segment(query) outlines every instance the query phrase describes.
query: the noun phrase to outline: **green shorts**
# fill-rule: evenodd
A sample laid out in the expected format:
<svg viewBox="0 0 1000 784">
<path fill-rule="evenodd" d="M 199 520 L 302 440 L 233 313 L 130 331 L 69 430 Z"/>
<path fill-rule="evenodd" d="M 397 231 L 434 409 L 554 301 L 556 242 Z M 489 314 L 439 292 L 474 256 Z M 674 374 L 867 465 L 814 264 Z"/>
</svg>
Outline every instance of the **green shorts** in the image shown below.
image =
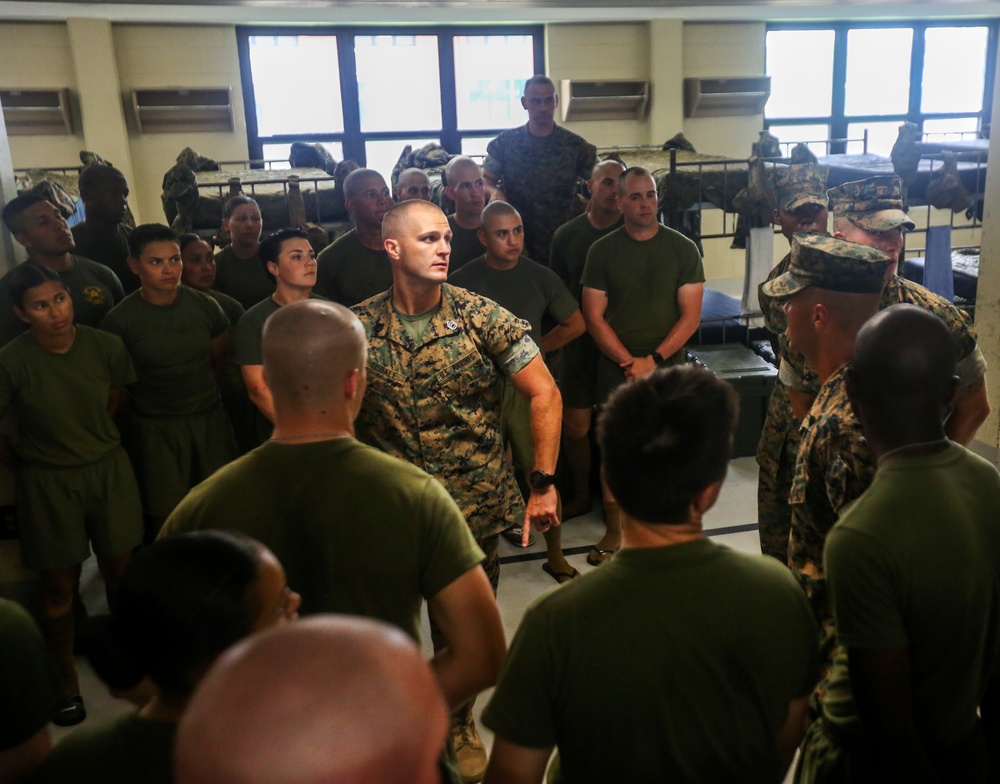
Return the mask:
<svg viewBox="0 0 1000 784">
<path fill-rule="evenodd" d="M 510 444 L 515 469 L 522 471 L 530 471 L 534 465 L 534 447 L 530 423 L 530 401 L 515 388 L 511 382 L 505 381 L 501 413 L 501 424 L 503 444 Z"/>
<path fill-rule="evenodd" d="M 130 425 L 129 449 L 142 497 L 144 513 L 154 517 L 166 517 L 191 488 L 234 459 L 237 453 L 232 427 L 222 404 L 207 412 L 189 417 L 147 417 L 132 415 Z"/>
<path fill-rule="evenodd" d="M 559 378 L 563 403 L 565 408 L 586 409 L 592 408 L 598 403 L 596 394 L 598 361 L 601 355 L 598 348 L 589 334 L 585 333 L 565 346 L 561 352 L 561 362 Z"/>
<path fill-rule="evenodd" d="M 98 558 L 124 554 L 140 544 L 143 536 L 142 506 L 132 466 L 124 449 L 116 446 L 109 454 L 96 462 L 81 466 L 59 467 L 36 464 L 24 466 L 18 473 L 16 480 L 16 505 L 22 550 L 26 561 L 36 569 L 52 569 L 76 566 L 89 558 L 91 543 Z"/>
</svg>

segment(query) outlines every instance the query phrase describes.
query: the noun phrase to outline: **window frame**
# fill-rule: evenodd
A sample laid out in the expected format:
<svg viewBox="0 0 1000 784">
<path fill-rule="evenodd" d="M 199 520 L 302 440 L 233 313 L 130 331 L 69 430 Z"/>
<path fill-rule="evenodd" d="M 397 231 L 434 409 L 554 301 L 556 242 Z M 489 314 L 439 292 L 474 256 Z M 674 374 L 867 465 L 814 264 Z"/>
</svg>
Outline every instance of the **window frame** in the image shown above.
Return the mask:
<svg viewBox="0 0 1000 784">
<path fill-rule="evenodd" d="M 533 36 L 533 72 L 523 78 L 544 72 L 544 25 L 469 26 L 411 26 L 389 27 L 365 26 L 320 26 L 312 27 L 238 26 L 236 30 L 249 157 L 254 160 L 263 159 L 263 146 L 267 144 L 288 144 L 292 142 L 341 142 L 345 156 L 364 166 L 366 162 L 365 144 L 369 141 L 387 141 L 417 139 L 440 140 L 441 145 L 450 153 L 460 153 L 463 138 L 492 138 L 507 128 L 464 130 L 458 128 L 455 74 L 454 38 L 470 36 Z M 261 136 L 258 129 L 256 101 L 250 63 L 250 37 L 309 36 L 336 37 L 344 128 L 343 132 L 288 134 Z M 397 131 L 362 131 L 354 43 L 354 36 L 430 36 L 437 36 L 442 116 L 441 129 L 416 128 Z"/>
<path fill-rule="evenodd" d="M 764 117 L 764 127 L 780 137 L 780 128 L 785 125 L 826 124 L 830 129 L 829 140 L 842 140 L 829 144 L 829 154 L 845 153 L 848 125 L 855 123 L 892 122 L 914 122 L 923 133 L 924 120 L 978 118 L 980 129 L 991 121 L 1000 19 L 994 18 L 977 19 L 952 19 L 909 21 L 849 21 L 830 23 L 769 23 L 765 31 L 830 30 L 834 31 L 834 58 L 831 113 L 826 115 L 772 118 Z M 913 33 L 910 67 L 910 79 L 907 112 L 902 114 L 880 115 L 845 115 L 848 38 L 848 31 L 854 29 L 890 29 L 911 29 Z M 922 86 L 925 46 L 925 30 L 932 28 L 947 28 L 952 27 L 984 27 L 988 30 L 982 109 L 977 112 L 958 112 L 934 113 L 921 111 Z"/>
</svg>

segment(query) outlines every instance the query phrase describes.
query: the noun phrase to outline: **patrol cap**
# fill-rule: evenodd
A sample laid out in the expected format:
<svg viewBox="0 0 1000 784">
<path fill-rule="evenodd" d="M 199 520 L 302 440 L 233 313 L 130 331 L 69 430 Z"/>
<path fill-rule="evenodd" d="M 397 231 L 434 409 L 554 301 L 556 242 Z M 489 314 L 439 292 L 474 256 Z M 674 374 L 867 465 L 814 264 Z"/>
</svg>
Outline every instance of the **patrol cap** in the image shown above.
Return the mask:
<svg viewBox="0 0 1000 784">
<path fill-rule="evenodd" d="M 775 168 L 770 175 L 770 182 L 774 195 L 776 208 L 781 212 L 792 212 L 802 206 L 814 204 L 827 209 L 828 201 L 826 186 L 828 167 L 807 163 L 790 165 L 782 168 Z"/>
<path fill-rule="evenodd" d="M 913 230 L 916 226 L 904 211 L 901 192 L 903 183 L 897 175 L 882 175 L 862 180 L 845 183 L 830 190 L 829 197 L 834 213 L 834 218 L 845 217 L 852 223 L 867 231 L 878 232 L 888 231 L 904 225 L 907 230 Z"/>
<path fill-rule="evenodd" d="M 786 297 L 812 286 L 830 290 L 851 293 L 880 293 L 883 287 L 886 273 L 891 263 L 888 256 L 876 249 L 823 234 L 811 233 L 796 233 L 793 237 L 789 270 L 782 275 L 761 285 L 762 291 L 769 297 Z"/>
</svg>

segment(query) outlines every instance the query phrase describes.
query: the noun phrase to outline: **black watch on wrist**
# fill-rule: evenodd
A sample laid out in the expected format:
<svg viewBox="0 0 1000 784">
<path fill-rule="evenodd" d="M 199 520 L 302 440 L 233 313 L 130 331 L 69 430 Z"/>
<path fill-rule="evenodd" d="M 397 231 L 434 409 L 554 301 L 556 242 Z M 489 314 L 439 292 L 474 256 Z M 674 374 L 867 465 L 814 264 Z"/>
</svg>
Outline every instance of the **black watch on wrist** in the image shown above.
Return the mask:
<svg viewBox="0 0 1000 784">
<path fill-rule="evenodd" d="M 650 355 L 654 361 L 655 365 L 658 367 L 666 365 L 666 360 L 658 351 L 653 350 Z"/>
<path fill-rule="evenodd" d="M 529 484 L 532 489 L 538 490 L 542 490 L 551 486 L 555 483 L 556 479 L 555 475 L 544 472 L 540 470 L 533 470 L 529 477 Z"/>
</svg>

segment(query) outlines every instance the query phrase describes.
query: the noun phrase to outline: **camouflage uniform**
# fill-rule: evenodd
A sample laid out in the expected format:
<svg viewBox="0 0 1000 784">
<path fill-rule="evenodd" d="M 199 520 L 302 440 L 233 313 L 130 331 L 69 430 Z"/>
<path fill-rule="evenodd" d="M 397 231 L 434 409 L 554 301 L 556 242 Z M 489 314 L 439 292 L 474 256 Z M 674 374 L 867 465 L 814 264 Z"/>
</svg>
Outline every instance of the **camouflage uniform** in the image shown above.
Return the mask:
<svg viewBox="0 0 1000 784">
<path fill-rule="evenodd" d="M 811 699 L 811 709 L 817 717 L 823 694 L 823 686 L 831 664 L 834 644 L 834 624 L 823 571 L 823 545 L 827 534 L 846 504 L 856 499 L 869 485 L 874 474 L 874 463 L 844 388 L 845 366 L 835 371 L 821 386 L 811 409 L 801 426 L 801 438 L 789 498 L 791 525 L 788 548 L 788 566 L 807 594 L 820 626 L 820 649 L 823 680 Z M 878 294 L 890 263 L 888 257 L 874 249 L 822 235 L 796 234 L 788 272 L 764 284 L 761 291 L 771 298 L 793 296 L 811 285 L 840 292 Z"/>
<path fill-rule="evenodd" d="M 523 216 L 526 256 L 548 266 L 551 241 L 556 229 L 583 210 L 576 197 L 576 184 L 578 179 L 588 180 L 596 160 L 596 148 L 581 137 L 559 126 L 548 136 L 534 136 L 525 125 L 501 133 L 489 143 L 484 168 L 499 179 L 499 185 L 508 200 Z"/>
<path fill-rule="evenodd" d="M 528 334 L 528 325 L 495 303 L 463 289 L 443 284 L 440 310 L 433 315 L 419 346 L 408 336 L 392 305 L 392 289 L 352 308 L 365 326 L 369 344 L 367 392 L 355 426 L 359 438 L 426 471 L 442 483 L 458 504 L 480 546 L 490 557 L 485 565 L 495 589 L 497 583 L 496 540 L 498 533 L 523 519 L 525 508 L 510 465 L 505 457 L 500 428 L 500 415 L 504 376 L 512 376 L 527 365 L 540 351 Z"/>
<path fill-rule="evenodd" d="M 815 394 L 819 387 L 819 379 L 800 354 L 789 350 L 785 332 L 786 322 L 781 301 L 764 293 L 762 284 L 758 296 L 766 327 L 776 342 L 773 348 L 780 360 L 780 373 L 770 397 L 756 457 L 759 467 L 758 490 L 758 530 L 762 553 L 786 563 L 791 515 L 788 500 L 800 438 L 799 423 L 793 413 L 788 388 Z M 802 164 L 774 170 L 770 179 L 777 210 L 790 213 L 807 204 L 827 205 L 825 186 L 828 169 L 824 167 Z M 788 272 L 792 254 L 788 254 L 768 273 L 767 282 Z"/>
</svg>

